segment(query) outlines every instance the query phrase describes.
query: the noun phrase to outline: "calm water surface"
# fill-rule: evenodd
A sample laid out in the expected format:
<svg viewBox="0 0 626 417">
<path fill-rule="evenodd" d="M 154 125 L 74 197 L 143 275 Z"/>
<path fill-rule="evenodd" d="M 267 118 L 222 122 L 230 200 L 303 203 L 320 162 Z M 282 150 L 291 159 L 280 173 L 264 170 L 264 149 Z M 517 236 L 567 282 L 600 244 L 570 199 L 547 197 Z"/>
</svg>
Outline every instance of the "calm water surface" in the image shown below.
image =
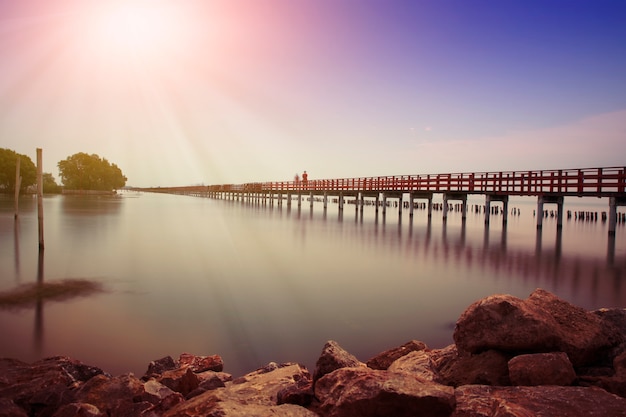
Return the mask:
<svg viewBox="0 0 626 417">
<path fill-rule="evenodd" d="M 320 202 L 311 210 L 307 201 L 299 211 L 295 202 L 292 208 L 181 196 L 126 192 L 114 197 L 49 196 L 44 198 L 45 249 L 41 267 L 45 282 L 82 278 L 100 283 L 105 292 L 61 301 L 46 300 L 35 306 L 0 308 L 0 357 L 12 357 L 30 362 L 50 355 L 68 355 L 114 374 L 133 372 L 141 377 L 151 360 L 187 352 L 199 355 L 221 354 L 225 362 L 225 371 L 238 376 L 271 362 L 300 361 L 312 370 L 326 340 L 333 339 L 364 362 L 378 352 L 416 338 L 435 348 L 451 344 L 454 323 L 464 309 L 478 299 L 494 293 L 507 293 L 526 298 L 536 287 L 542 287 L 577 305 L 590 309 L 626 306 L 626 227 L 620 223 L 614 240 L 607 238 L 607 223 L 566 220 L 559 234 L 553 217 L 545 219 L 542 233 L 536 232 L 535 199 L 520 199 L 508 203 L 521 211 L 503 228 L 500 215 L 492 215 L 491 227 L 484 227 L 484 215 L 470 212 L 464 224 L 459 212 L 452 212 L 445 224 L 436 210 L 430 223 L 425 210 L 416 210 L 414 218 L 394 207 L 378 214 L 368 205 L 360 215 L 349 203 L 340 216 L 335 203 L 325 212 Z M 36 199 L 27 196 L 20 199 L 20 219 L 14 222 L 12 198 L 0 197 L 0 291 L 8 292 L 23 284 L 38 282 L 38 241 Z M 609 204 L 605 200 L 568 199 L 564 210 L 607 211 Z M 469 204 L 482 204 L 484 199 L 478 197 Z"/>
</svg>

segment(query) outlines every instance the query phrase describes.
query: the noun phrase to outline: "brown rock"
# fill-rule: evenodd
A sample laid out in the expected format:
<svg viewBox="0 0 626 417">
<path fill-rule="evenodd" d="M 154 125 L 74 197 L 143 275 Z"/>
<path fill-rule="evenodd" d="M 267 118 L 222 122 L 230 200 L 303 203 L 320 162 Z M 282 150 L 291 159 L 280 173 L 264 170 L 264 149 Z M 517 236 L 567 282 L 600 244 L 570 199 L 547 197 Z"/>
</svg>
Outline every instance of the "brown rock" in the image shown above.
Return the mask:
<svg viewBox="0 0 626 417">
<path fill-rule="evenodd" d="M 602 416 L 621 417 L 626 416 L 626 399 L 616 396 L 598 388 L 546 386 L 538 387 L 493 387 L 481 385 L 466 385 L 456 389 L 456 409 L 450 417 L 527 417 L 544 416 L 573 417 Z"/>
<path fill-rule="evenodd" d="M 338 343 L 332 340 L 327 342 L 323 348 L 322 352 L 316 363 L 316 366 L 313 375 L 313 383 L 325 375 L 337 369 L 347 367 L 366 366 L 355 357 L 340 347 Z"/>
<path fill-rule="evenodd" d="M 459 355 L 457 350 L 449 347 L 444 350 L 431 352 L 431 357 L 438 376 L 438 382 L 447 385 L 457 387 L 463 385 L 473 384 L 494 385 L 510 385 L 508 370 L 508 366 L 509 356 L 501 352 L 493 350 L 489 350 L 476 354 L 469 354 Z"/>
<path fill-rule="evenodd" d="M 145 374 L 142 379 L 146 380 L 152 377 L 156 377 L 166 371 L 173 370 L 179 367 L 171 356 L 167 356 L 160 359 L 153 361 L 151 361 Z"/>
<path fill-rule="evenodd" d="M 47 413 L 59 407 L 65 401 L 70 403 L 70 389 L 83 381 L 87 381 L 96 375 L 104 374 L 101 369 L 83 364 L 79 361 L 64 357 L 58 356 L 41 360 L 30 364 L 12 359 L 0 359 L 0 398 L 10 398 L 14 404 L 22 408 L 28 415 L 41 412 Z"/>
<path fill-rule="evenodd" d="M 585 375 L 580 377 L 580 385 L 588 386 L 592 385 L 600 387 L 612 393 L 620 396 L 626 398 L 626 352 L 624 352 L 614 359 L 612 373 L 607 375 Z"/>
<path fill-rule="evenodd" d="M 174 414 L 166 413 L 163 417 L 268 417 L 319 417 L 317 414 L 303 407 L 291 404 L 275 405 L 271 406 L 254 404 L 243 404 L 239 402 L 227 399 L 223 400 L 213 398 L 207 400 L 207 403 L 196 403 L 189 407 L 178 411 Z"/>
<path fill-rule="evenodd" d="M 127 398 L 132 399 L 132 398 L 141 397 L 144 391 L 143 385 L 139 380 L 135 381 L 131 373 L 121 377 L 115 378 L 105 375 L 100 375 L 93 378 L 78 389 L 75 395 L 77 402 L 90 404 L 95 406 L 101 411 L 110 414 L 111 408 L 117 402 Z"/>
<path fill-rule="evenodd" d="M 453 388 L 430 382 L 421 380 L 411 375 L 371 369 L 362 367 L 342 368 L 330 373 L 319 379 L 315 385 L 315 395 L 321 403 L 320 408 L 323 415 L 328 417 L 377 416 L 449 416 L 455 406 L 455 397 Z"/>
<path fill-rule="evenodd" d="M 180 367 L 189 367 L 192 371 L 197 373 L 202 372 L 209 371 L 222 372 L 224 364 L 222 359 L 219 355 L 205 356 L 197 356 L 187 353 L 182 353 L 179 358 L 178 362 Z"/>
<path fill-rule="evenodd" d="M 514 353 L 540 353 L 556 351 L 564 351 L 576 367 L 591 363 L 613 347 L 621 343 L 623 337 L 615 327 L 601 321 L 598 316 L 566 302 L 543 290 L 539 289 L 532 293 L 528 299 L 524 300 L 508 295 L 494 295 L 481 300 L 471 305 L 461 316 L 457 322 L 453 337 L 459 350 L 476 353 L 491 349 Z"/>
<path fill-rule="evenodd" d="M 11 399 L 5 398 L 0 398 L 0 417 L 28 417 L 27 413 L 20 407 L 15 404 Z"/>
<path fill-rule="evenodd" d="M 399 358 L 388 367 L 388 372 L 401 372 L 408 373 L 426 381 L 439 382 L 439 377 L 437 371 L 431 358 L 430 353 L 423 350 L 413 351 Z"/>
<path fill-rule="evenodd" d="M 197 388 L 199 387 L 200 381 L 199 377 L 188 367 L 182 367 L 174 370 L 166 371 L 156 378 L 157 381 L 174 391 L 181 393 L 184 396 L 186 396 Z"/>
<path fill-rule="evenodd" d="M 509 377 L 512 385 L 527 386 L 552 385 L 568 386 L 573 384 L 576 379 L 576 374 L 570 361 L 566 354 L 562 352 L 552 352 L 554 353 L 532 354 L 519 355 L 513 358 L 508 362 Z"/>
<path fill-rule="evenodd" d="M 96 407 L 94 405 L 82 403 L 71 403 L 63 406 L 56 411 L 52 417 L 107 417 L 107 415 L 103 413 Z"/>
<path fill-rule="evenodd" d="M 226 384 L 226 388 L 219 388 L 196 396 L 172 408 L 164 413 L 164 417 L 226 416 L 266 416 L 270 415 L 301 416 L 313 416 L 316 414 L 296 405 L 286 404 L 278 406 L 278 393 L 291 386 L 297 386 L 304 381 L 311 381 L 311 377 L 308 371 L 300 365 L 290 363 L 277 365 L 273 363 L 269 365 Z"/>
<path fill-rule="evenodd" d="M 381 370 L 385 370 L 397 359 L 414 351 L 419 351 L 427 349 L 427 346 L 422 341 L 412 340 L 400 346 L 383 352 L 369 359 L 366 363 L 369 368 Z"/>
</svg>

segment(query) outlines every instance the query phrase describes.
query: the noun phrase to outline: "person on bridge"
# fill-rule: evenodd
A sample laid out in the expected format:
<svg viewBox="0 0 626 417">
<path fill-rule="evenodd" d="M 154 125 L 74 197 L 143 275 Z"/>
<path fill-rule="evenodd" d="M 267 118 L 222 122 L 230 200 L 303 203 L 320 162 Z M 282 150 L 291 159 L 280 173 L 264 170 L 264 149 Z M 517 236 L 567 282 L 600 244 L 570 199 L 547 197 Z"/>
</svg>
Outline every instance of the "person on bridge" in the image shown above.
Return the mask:
<svg viewBox="0 0 626 417">
<path fill-rule="evenodd" d="M 302 180 L 303 184 L 307 185 L 306 184 L 308 180 L 308 175 L 306 171 L 307 170 L 305 170 L 302 175 Z"/>
</svg>

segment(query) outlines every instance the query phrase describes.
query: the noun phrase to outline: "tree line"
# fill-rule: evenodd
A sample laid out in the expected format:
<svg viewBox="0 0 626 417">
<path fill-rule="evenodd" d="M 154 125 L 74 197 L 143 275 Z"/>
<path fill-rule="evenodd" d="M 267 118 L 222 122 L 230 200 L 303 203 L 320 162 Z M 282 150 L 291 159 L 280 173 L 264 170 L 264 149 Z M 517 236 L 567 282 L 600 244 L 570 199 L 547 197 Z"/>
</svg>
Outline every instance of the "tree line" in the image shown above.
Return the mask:
<svg viewBox="0 0 626 417">
<path fill-rule="evenodd" d="M 62 185 L 57 184 L 52 173 L 43 173 L 43 193 L 60 193 L 62 188 L 74 190 L 85 190 L 112 191 L 124 187 L 127 180 L 118 166 L 95 154 L 90 154 L 79 152 L 57 163 Z M 31 158 L 26 155 L 19 154 L 10 149 L 0 148 L 0 193 L 14 193 L 16 185 L 16 169 L 18 157 L 20 161 L 20 173 L 21 179 L 20 192 L 25 192 L 37 182 L 37 169 Z"/>
</svg>

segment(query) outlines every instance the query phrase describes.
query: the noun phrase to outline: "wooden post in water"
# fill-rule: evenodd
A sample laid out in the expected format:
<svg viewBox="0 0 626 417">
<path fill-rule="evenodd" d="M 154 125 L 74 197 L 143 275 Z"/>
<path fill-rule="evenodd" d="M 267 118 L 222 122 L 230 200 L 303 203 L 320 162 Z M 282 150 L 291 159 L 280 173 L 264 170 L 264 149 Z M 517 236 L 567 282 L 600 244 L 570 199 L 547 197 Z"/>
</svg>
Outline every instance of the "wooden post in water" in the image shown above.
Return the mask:
<svg viewBox="0 0 626 417">
<path fill-rule="evenodd" d="M 21 184 L 21 178 L 20 171 L 21 159 L 18 155 L 16 162 L 16 169 L 15 192 L 15 212 L 14 217 L 17 221 L 18 218 L 19 210 L 19 195 Z"/>
<path fill-rule="evenodd" d="M 44 235 L 43 212 L 43 181 L 42 158 L 42 148 L 37 148 L 37 192 L 38 214 L 38 220 L 39 242 L 39 250 L 42 251 L 44 250 Z"/>
</svg>

